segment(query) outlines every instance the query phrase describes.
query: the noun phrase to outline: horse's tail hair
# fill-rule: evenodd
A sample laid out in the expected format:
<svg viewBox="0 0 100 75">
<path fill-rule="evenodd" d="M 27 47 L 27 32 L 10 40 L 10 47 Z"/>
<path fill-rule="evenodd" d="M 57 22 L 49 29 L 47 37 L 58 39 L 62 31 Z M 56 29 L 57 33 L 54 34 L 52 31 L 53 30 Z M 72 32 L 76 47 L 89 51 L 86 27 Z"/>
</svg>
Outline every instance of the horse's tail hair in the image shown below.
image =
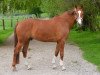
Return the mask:
<svg viewBox="0 0 100 75">
<path fill-rule="evenodd" d="M 16 28 L 18 24 L 16 24 L 14 31 L 14 46 L 15 48 L 18 42 L 18 38 L 16 32 Z"/>
</svg>

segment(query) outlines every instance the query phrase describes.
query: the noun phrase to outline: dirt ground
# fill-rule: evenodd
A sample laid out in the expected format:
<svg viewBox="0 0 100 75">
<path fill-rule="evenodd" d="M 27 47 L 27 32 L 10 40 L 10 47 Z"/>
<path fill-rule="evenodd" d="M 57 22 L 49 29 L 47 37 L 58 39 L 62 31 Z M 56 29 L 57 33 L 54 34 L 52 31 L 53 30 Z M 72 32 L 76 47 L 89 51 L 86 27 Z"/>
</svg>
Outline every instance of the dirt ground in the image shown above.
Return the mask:
<svg viewBox="0 0 100 75">
<path fill-rule="evenodd" d="M 30 42 L 30 47 L 29 45 L 30 51 L 29 50 L 28 55 L 30 58 L 29 60 L 31 64 L 32 68 L 32 70 L 27 70 L 24 64 L 23 65 L 24 61 L 22 56 L 22 52 L 20 58 L 20 63 L 17 67 L 17 71 L 15 72 L 12 71 L 12 66 L 11 68 L 12 63 L 13 49 L 14 49 L 13 44 L 13 34 L 7 41 L 4 45 L 0 46 L 0 75 L 100 75 L 100 73 L 97 71 L 96 66 L 90 63 L 83 59 L 82 55 L 82 51 L 79 48 L 79 47 L 72 45 L 68 43 L 69 44 L 65 44 L 65 50 L 64 61 L 66 69 L 65 71 L 62 71 L 60 66 L 59 65 L 59 55 L 57 59 L 57 60 L 56 64 L 57 62 L 57 67 L 56 69 L 52 69 L 52 64 L 51 62 L 54 55 L 54 51 L 56 46 L 56 43 L 46 42 L 47 43 L 34 40 Z"/>
</svg>

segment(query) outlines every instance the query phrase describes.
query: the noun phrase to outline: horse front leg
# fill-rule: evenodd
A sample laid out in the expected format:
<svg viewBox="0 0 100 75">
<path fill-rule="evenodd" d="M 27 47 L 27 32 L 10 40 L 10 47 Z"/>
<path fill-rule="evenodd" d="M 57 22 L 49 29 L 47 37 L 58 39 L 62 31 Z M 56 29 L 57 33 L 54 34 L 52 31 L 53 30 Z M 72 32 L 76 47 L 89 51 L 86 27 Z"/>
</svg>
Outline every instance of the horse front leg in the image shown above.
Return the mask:
<svg viewBox="0 0 100 75">
<path fill-rule="evenodd" d="M 24 63 L 28 70 L 32 68 L 31 67 L 28 60 L 29 60 L 27 56 L 27 52 L 29 44 L 29 41 L 27 41 L 26 43 L 25 41 L 22 51 L 25 63 L 24 61 Z"/>
<path fill-rule="evenodd" d="M 64 56 L 64 48 L 65 40 L 64 39 L 59 41 L 58 40 L 56 47 L 55 54 L 52 60 L 53 68 L 54 70 L 56 68 L 56 64 L 55 66 L 57 56 L 58 56 L 60 50 L 60 65 L 62 68 L 62 70 L 66 70 L 64 66 L 63 58 Z"/>
<path fill-rule="evenodd" d="M 62 70 L 66 70 L 65 66 L 64 65 L 63 59 L 64 55 L 64 48 L 65 40 L 61 40 L 59 43 L 60 56 L 60 65 L 62 68 Z"/>
<path fill-rule="evenodd" d="M 55 53 L 55 54 L 52 60 L 53 68 L 54 70 L 56 68 L 56 64 L 54 63 L 56 63 L 56 59 L 59 53 L 59 43 L 57 42 Z"/>
<path fill-rule="evenodd" d="M 12 65 L 13 69 L 14 72 L 16 69 L 16 64 L 20 63 L 19 62 L 19 56 L 20 50 L 22 46 L 23 45 L 19 42 L 18 42 L 14 50 L 13 61 Z"/>
</svg>

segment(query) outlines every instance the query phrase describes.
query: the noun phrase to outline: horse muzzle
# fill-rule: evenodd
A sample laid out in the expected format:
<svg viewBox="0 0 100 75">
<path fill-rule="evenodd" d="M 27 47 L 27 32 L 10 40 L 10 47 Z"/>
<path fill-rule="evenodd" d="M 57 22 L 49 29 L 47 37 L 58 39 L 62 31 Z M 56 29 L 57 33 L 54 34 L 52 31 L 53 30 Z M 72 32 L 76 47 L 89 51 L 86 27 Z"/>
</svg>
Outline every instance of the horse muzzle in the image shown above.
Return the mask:
<svg viewBox="0 0 100 75">
<path fill-rule="evenodd" d="M 76 20 L 79 26 L 81 27 L 82 25 L 83 19 L 81 18 L 77 18 L 77 20 Z"/>
</svg>

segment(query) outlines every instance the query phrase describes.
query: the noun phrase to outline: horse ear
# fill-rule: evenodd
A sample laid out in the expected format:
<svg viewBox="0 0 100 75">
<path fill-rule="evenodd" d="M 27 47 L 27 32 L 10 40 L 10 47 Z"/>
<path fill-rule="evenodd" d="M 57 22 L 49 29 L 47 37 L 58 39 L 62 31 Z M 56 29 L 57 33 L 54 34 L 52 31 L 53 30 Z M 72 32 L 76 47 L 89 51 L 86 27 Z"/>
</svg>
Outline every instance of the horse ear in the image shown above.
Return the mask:
<svg viewBox="0 0 100 75">
<path fill-rule="evenodd" d="M 77 5 L 75 5 L 74 8 L 77 9 Z"/>
<path fill-rule="evenodd" d="M 74 9 L 75 12 L 77 8 L 77 7 L 75 4 Z"/>
<path fill-rule="evenodd" d="M 74 15 L 75 14 L 75 10 L 73 11 L 71 11 L 71 15 Z"/>
<path fill-rule="evenodd" d="M 82 10 L 83 9 L 83 5 L 81 5 Z"/>
</svg>

